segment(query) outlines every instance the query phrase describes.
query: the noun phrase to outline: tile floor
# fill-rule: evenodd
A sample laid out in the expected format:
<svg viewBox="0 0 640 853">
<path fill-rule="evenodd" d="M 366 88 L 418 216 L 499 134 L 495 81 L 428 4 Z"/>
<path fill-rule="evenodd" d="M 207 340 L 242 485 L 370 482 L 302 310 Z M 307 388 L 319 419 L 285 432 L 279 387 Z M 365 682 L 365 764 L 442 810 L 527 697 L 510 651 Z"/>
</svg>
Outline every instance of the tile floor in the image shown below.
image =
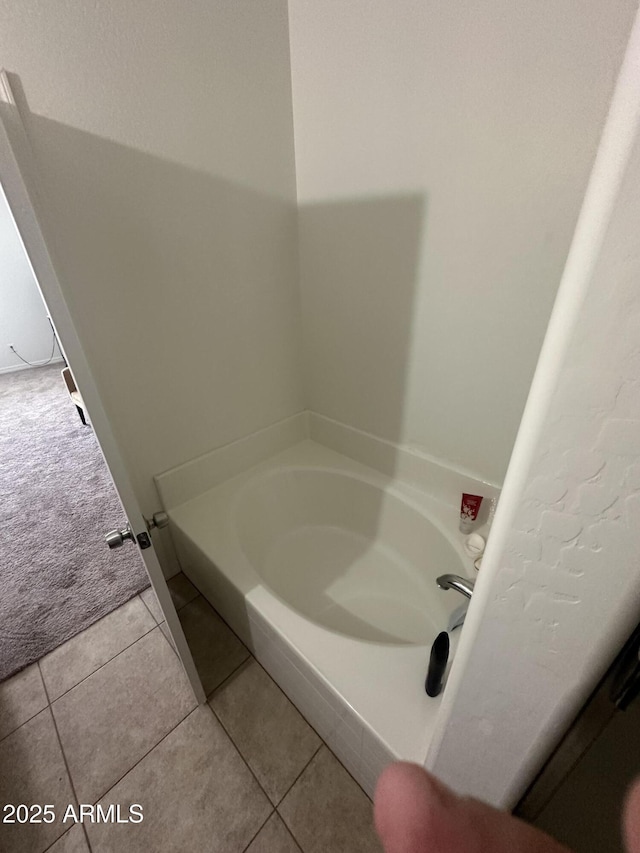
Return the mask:
<svg viewBox="0 0 640 853">
<path fill-rule="evenodd" d="M 19 674 L 0 685 L 0 804 L 51 804 L 56 817 L 52 823 L 0 824 L 0 850 L 12 853 L 116 853 L 193 853 L 203 851 L 266 853 L 370 853 L 382 850 L 372 827 L 372 807 L 368 798 L 250 653 L 182 574 L 169 581 L 172 594 L 208 696 L 208 704 L 197 706 L 177 657 L 164 633 L 161 612 L 150 588 Z M 119 807 L 124 821 L 132 804 L 141 804 L 144 817 L 140 823 L 62 821 L 69 803 Z"/>
</svg>

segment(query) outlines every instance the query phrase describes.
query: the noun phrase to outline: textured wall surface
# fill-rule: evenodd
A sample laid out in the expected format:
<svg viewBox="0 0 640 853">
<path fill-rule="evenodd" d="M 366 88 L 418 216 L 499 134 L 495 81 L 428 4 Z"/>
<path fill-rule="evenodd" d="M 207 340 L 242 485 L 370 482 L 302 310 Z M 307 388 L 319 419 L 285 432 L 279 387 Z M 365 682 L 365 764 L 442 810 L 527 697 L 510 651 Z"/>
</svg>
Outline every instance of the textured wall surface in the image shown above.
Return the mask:
<svg viewBox="0 0 640 853">
<path fill-rule="evenodd" d="M 512 806 L 640 618 L 640 249 L 638 230 L 640 211 L 640 30 L 637 26 L 627 65 L 626 88 L 622 87 L 611 117 L 618 116 L 617 135 L 635 141 L 601 246 L 591 270 L 577 258 L 582 251 L 587 257 L 595 241 L 575 239 L 576 263 L 566 269 L 585 273 L 585 287 L 576 287 L 562 303 L 565 309 L 550 338 L 566 338 L 564 360 L 556 366 L 555 387 L 544 419 L 523 474 L 524 488 L 498 535 L 505 548 L 487 549 L 485 583 L 476 587 L 481 596 L 472 629 L 448 704 L 449 720 L 443 722 L 429 761 L 449 784 L 500 805 Z M 537 379 L 521 426 L 523 454 L 519 454 L 520 435 L 511 463 L 515 469 L 527 455 L 525 434 L 538 415 L 535 409 Z M 607 162 L 613 175 L 625 161 L 621 146 Z"/>
</svg>

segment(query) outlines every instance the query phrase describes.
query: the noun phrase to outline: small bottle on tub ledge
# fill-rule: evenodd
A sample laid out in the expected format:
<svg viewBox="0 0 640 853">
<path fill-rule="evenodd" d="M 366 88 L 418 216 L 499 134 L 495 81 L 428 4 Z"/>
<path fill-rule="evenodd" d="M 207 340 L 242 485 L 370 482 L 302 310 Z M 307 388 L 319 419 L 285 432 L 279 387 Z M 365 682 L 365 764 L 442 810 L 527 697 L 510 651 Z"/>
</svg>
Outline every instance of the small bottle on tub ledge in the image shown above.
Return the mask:
<svg viewBox="0 0 640 853">
<path fill-rule="evenodd" d="M 484 497 L 480 496 L 463 493 L 462 496 L 459 527 L 460 532 L 467 534 L 471 533 L 477 517 L 483 498 Z"/>
</svg>

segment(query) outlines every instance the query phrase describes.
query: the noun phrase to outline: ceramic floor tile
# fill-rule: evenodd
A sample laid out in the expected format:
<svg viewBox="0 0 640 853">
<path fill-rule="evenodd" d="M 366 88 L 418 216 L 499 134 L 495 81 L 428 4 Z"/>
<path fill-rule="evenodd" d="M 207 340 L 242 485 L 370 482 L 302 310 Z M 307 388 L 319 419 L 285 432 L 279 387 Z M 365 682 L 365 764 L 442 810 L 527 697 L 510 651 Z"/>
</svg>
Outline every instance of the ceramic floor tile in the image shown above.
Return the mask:
<svg viewBox="0 0 640 853">
<path fill-rule="evenodd" d="M 47 853 L 89 853 L 89 849 L 82 826 L 77 824 L 69 830 L 50 847 Z"/>
<path fill-rule="evenodd" d="M 373 826 L 372 804 L 357 784 L 327 748 L 323 746 L 280 805 L 278 811 L 296 840 L 305 853 L 373 853 L 383 850 Z"/>
<path fill-rule="evenodd" d="M 128 602 L 106 616 L 41 659 L 40 665 L 44 681 L 51 701 L 55 700 L 153 628 L 155 622 L 137 595 Z"/>
<path fill-rule="evenodd" d="M 164 615 L 161 609 L 156 594 L 151 586 L 140 593 L 140 597 L 157 623 L 161 623 L 164 619 Z"/>
<path fill-rule="evenodd" d="M 18 824 L 0 823 L 0 850 L 15 853 L 41 853 L 70 827 L 61 822 L 67 805 L 75 803 L 69 778 L 64 762 L 50 709 L 46 708 L 7 737 L 0 744 L 0 804 L 30 804 L 52 805 L 56 818 L 53 823 L 36 823 Z"/>
<path fill-rule="evenodd" d="M 52 707 L 76 792 L 81 802 L 93 803 L 103 794 L 192 710 L 196 703 L 180 662 L 161 633 L 160 628 L 156 628 L 53 703 Z"/>
<path fill-rule="evenodd" d="M 215 612 L 202 596 L 198 597 L 181 609 L 178 614 L 192 655 L 206 694 L 208 695 L 249 656 L 248 650 Z"/>
<path fill-rule="evenodd" d="M 111 790 L 101 802 L 105 809 L 112 803 L 120 804 L 122 813 L 126 813 L 133 802 L 143 806 L 144 821 L 138 824 L 92 824 L 87 827 L 92 849 L 98 853 L 189 853 L 199 851 L 233 853 L 243 851 L 270 813 L 271 805 L 210 709 L 205 705 L 195 710 Z"/>
<path fill-rule="evenodd" d="M 46 707 L 48 702 L 39 669 L 37 664 L 33 664 L 0 684 L 0 740 Z"/>
<path fill-rule="evenodd" d="M 322 743 L 317 735 L 262 667 L 253 659 L 249 664 L 231 678 L 211 697 L 210 704 L 273 803 L 277 804 L 287 791 Z"/>
<path fill-rule="evenodd" d="M 274 813 L 249 846 L 245 853 L 301 853 L 300 848 L 291 835 L 282 821 L 276 813 Z"/>
<path fill-rule="evenodd" d="M 167 581 L 170 593 L 176 610 L 179 610 L 194 599 L 199 595 L 198 591 L 183 573 L 179 573 Z"/>
</svg>

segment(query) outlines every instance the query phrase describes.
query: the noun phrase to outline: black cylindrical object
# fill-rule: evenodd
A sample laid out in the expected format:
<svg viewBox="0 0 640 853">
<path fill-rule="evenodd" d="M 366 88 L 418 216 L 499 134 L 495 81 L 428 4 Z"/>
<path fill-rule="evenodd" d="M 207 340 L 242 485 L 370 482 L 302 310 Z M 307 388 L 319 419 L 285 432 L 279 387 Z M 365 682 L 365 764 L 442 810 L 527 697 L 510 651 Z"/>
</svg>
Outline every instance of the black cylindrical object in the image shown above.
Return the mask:
<svg viewBox="0 0 640 853">
<path fill-rule="evenodd" d="M 442 682 L 448 660 L 450 647 L 449 636 L 447 632 L 441 632 L 436 638 L 432 646 L 428 671 L 425 684 L 426 693 L 431 697 L 437 697 L 442 689 Z"/>
</svg>

